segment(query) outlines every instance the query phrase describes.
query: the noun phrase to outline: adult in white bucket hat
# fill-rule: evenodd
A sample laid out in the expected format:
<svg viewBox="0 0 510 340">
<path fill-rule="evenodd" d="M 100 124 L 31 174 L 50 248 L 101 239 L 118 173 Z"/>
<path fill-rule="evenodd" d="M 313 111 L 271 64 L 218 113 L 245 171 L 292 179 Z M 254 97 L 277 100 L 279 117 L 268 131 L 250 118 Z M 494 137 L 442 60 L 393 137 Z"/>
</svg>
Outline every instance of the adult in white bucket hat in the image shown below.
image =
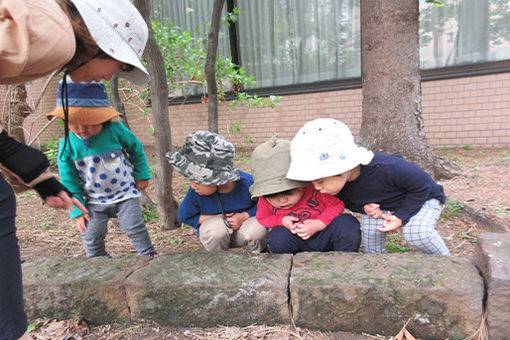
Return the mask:
<svg viewBox="0 0 510 340">
<path fill-rule="evenodd" d="M 17 84 L 38 78 L 58 70 L 67 72 L 75 82 L 109 80 L 115 74 L 138 84 L 146 83 L 150 77 L 140 61 L 148 36 L 148 27 L 140 14 L 129 0 L 0 0 L 0 84 Z M 16 213 L 15 196 L 10 186 L 0 174 L 0 276 L 6 280 L 0 280 L 0 339 L 32 339 L 27 332 L 27 321 L 23 306 L 20 254 L 16 236 L 15 217 Z M 71 209 L 74 204 L 86 210 L 76 198 L 48 171 L 49 163 L 44 154 L 12 139 L 0 125 L 0 158 L 3 166 L 13 174 L 12 178 L 36 190 L 49 207 Z M 66 95 L 62 103 L 67 103 Z"/>
<path fill-rule="evenodd" d="M 148 38 L 148 27 L 142 16 L 129 0 L 113 0 L 107 1 L 93 0 L 3 0 L 0 4 L 0 34 L 3 38 L 0 42 L 0 83 L 20 83 L 41 77 L 56 70 L 67 71 L 74 82 L 109 80 L 114 73 L 137 84 L 146 83 L 150 77 L 140 61 Z"/>
<path fill-rule="evenodd" d="M 356 145 L 348 127 L 341 122 L 333 119 L 317 119 L 307 123 L 298 131 L 291 144 L 291 164 L 286 177 L 297 180 L 310 180 L 319 192 L 338 196 L 349 210 L 363 214 L 361 222 L 363 244 L 365 253 L 385 252 L 386 233 L 402 227 L 403 234 L 408 244 L 428 254 L 449 255 L 449 251 L 435 227 L 446 198 L 442 186 L 438 184 L 423 170 L 399 156 L 368 151 L 364 148 Z"/>
</svg>

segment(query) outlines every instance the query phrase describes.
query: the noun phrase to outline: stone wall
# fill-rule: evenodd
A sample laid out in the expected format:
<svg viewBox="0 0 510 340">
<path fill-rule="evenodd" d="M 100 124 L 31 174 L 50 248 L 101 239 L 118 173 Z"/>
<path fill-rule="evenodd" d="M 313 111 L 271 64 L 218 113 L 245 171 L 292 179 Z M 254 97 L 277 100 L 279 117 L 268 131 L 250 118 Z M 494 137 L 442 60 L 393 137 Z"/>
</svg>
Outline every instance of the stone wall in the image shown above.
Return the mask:
<svg viewBox="0 0 510 340">
<path fill-rule="evenodd" d="M 60 258 L 39 259 L 23 264 L 26 310 L 30 318 L 40 317 L 64 319 L 82 317 L 95 324 L 104 324 L 128 318 L 142 318 L 156 321 L 162 325 L 206 327 L 220 325 L 283 324 L 294 322 L 296 326 L 320 330 L 395 335 L 408 320 L 407 328 L 414 336 L 425 339 L 464 339 L 479 330 L 486 309 L 490 339 L 510 339 L 509 317 L 510 313 L 510 234 L 484 233 L 479 236 L 479 252 L 474 261 L 464 258 L 432 256 L 414 253 L 408 254 L 309 253 L 290 255 L 254 254 L 231 252 L 209 253 L 176 253 L 157 257 L 154 261 L 143 256 L 119 259 L 101 258 L 86 259 Z"/>
</svg>

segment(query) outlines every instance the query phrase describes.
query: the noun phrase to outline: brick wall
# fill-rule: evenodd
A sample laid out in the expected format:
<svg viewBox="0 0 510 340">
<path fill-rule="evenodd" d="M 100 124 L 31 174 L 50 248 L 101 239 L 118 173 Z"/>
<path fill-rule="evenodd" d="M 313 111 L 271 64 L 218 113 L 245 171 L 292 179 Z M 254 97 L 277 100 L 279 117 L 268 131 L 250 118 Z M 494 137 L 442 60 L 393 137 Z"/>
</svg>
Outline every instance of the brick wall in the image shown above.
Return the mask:
<svg viewBox="0 0 510 340">
<path fill-rule="evenodd" d="M 422 103 L 427 137 L 430 144 L 435 147 L 456 146 L 504 146 L 510 144 L 510 73 L 422 82 Z M 295 133 L 306 121 L 321 117 L 329 117 L 341 120 L 348 125 L 357 136 L 361 122 L 361 108 L 362 96 L 361 89 L 348 90 L 288 96 L 282 97 L 281 104 L 273 108 L 229 107 L 227 103 L 220 106 L 219 117 L 219 131 L 238 146 L 251 146 L 244 139 L 251 136 L 255 141 L 255 146 L 277 132 L 281 138 L 291 139 Z M 169 106 L 172 137 L 172 143 L 176 146 L 182 145 L 187 134 L 198 129 L 207 129 L 207 104 Z M 154 139 L 146 132 L 151 126 L 149 120 L 133 105 L 125 105 L 131 128 L 144 144 L 154 144 Z M 27 131 L 33 135 L 39 126 L 47 122 L 42 113 L 52 110 L 55 104 L 56 84 L 35 117 L 28 118 L 25 126 Z M 230 133 L 227 128 L 241 120 L 244 127 L 239 134 Z M 31 97 L 38 93 L 44 81 L 35 81 L 30 87 Z M 41 138 L 43 142 L 58 131 L 55 123 Z"/>
</svg>

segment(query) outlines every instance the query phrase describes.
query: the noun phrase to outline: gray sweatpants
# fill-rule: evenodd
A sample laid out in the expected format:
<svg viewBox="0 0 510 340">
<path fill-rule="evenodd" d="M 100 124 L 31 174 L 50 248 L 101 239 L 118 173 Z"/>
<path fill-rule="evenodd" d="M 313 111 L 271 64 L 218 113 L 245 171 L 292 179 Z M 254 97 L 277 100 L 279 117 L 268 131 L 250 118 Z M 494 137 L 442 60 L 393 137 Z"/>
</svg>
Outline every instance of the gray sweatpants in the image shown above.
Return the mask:
<svg viewBox="0 0 510 340">
<path fill-rule="evenodd" d="M 432 199 L 425 202 L 421 209 L 402 227 L 403 234 L 405 239 L 409 245 L 420 250 L 425 253 L 448 256 L 450 253 L 445 243 L 435 228 L 435 226 L 440 216 L 442 209 L 441 203 L 436 199 Z M 383 218 L 377 219 L 363 214 L 361 223 L 363 244 L 365 253 L 378 253 L 385 252 L 386 234 L 375 229 L 383 226 Z"/>
<path fill-rule="evenodd" d="M 117 217 L 122 229 L 131 240 L 136 250 L 138 255 L 143 255 L 156 254 L 143 218 L 140 203 L 138 198 L 133 198 L 112 204 L 91 204 L 87 205 L 90 215 L 90 221 L 87 222 L 87 230 L 81 234 L 87 257 L 104 256 L 109 256 L 105 249 L 105 237 L 107 233 L 107 224 L 109 219 L 113 217 Z"/>
</svg>

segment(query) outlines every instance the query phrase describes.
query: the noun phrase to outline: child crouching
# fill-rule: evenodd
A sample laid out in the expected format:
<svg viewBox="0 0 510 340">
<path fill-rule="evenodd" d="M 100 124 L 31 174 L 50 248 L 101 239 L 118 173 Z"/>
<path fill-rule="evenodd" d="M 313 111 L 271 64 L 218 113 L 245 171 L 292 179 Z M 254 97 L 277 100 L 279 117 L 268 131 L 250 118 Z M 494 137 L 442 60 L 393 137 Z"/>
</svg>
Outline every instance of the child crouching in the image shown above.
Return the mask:
<svg viewBox="0 0 510 340">
<path fill-rule="evenodd" d="M 269 248 L 272 253 L 296 253 L 306 251 L 347 251 L 354 252 L 358 251 L 360 243 L 360 224 L 351 214 L 342 214 L 344 207 L 343 202 L 334 196 L 321 193 L 315 189 L 311 183 L 290 180 L 285 177 L 290 163 L 290 142 L 285 140 L 279 140 L 274 136 L 266 142 L 260 145 L 252 152 L 251 165 L 254 182 L 250 189 L 253 198 L 259 198 L 257 213 L 257 219 L 259 223 L 271 229 L 267 237 Z"/>
<path fill-rule="evenodd" d="M 266 248 L 265 237 L 268 230 L 258 223 L 255 217 L 257 205 L 250 197 L 249 188 L 253 182 L 252 175 L 233 168 L 233 164 L 235 152 L 234 146 L 223 137 L 215 133 L 199 130 L 188 135 L 180 152 L 168 152 L 166 158 L 178 172 L 190 181 L 190 188 L 179 207 L 178 217 L 181 222 L 191 226 L 196 229 L 201 242 L 207 251 L 226 251 L 233 248 L 246 246 L 251 252 L 262 252 Z"/>
</svg>

